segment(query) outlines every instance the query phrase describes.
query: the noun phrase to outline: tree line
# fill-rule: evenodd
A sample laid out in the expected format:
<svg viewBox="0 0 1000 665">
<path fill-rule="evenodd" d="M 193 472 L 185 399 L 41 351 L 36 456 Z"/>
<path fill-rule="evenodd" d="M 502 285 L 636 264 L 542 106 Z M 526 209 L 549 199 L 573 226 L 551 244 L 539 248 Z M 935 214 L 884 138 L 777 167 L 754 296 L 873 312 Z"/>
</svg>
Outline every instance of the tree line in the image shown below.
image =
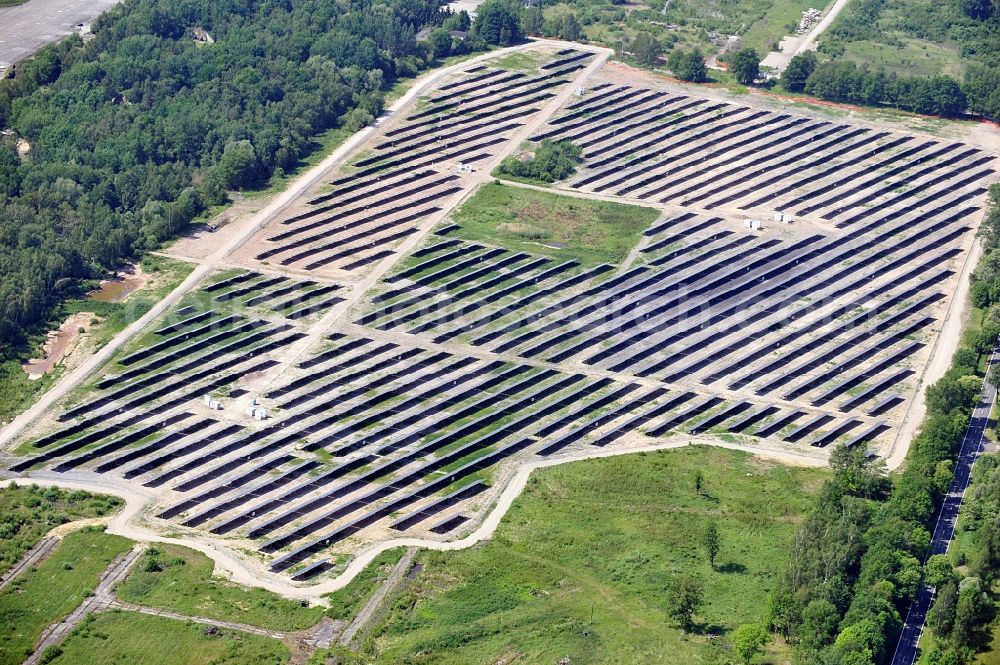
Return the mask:
<svg viewBox="0 0 1000 665">
<path fill-rule="evenodd" d="M 943 44 L 956 44 L 961 57 L 968 65 L 961 81 L 947 76 L 919 77 L 888 77 L 882 72 L 847 68 L 826 70 L 826 65 L 820 67 L 820 76 L 813 94 L 842 102 L 853 96 L 860 103 L 875 103 L 918 112 L 945 115 L 957 115 L 965 111 L 995 120 L 1000 118 L 1000 5 L 996 0 L 949 0 L 931 3 L 906 3 L 899 0 L 859 0 L 850 4 L 824 36 L 819 51 L 836 62 L 842 59 L 852 41 L 869 41 L 901 49 L 907 46 L 907 37 Z"/>
<path fill-rule="evenodd" d="M 987 627 L 997 614 L 989 593 L 1000 572 L 1000 459 L 993 453 L 979 458 L 974 468 L 973 481 L 963 503 L 959 531 L 963 533 L 962 544 L 952 555 L 933 555 L 926 564 L 926 582 L 936 588 L 935 600 L 927 616 L 927 626 L 935 638 L 933 646 L 928 649 L 927 660 L 931 665 L 961 665 L 972 661 L 979 649 L 988 645 L 990 637 Z"/>
<path fill-rule="evenodd" d="M 930 625 L 944 637 L 933 655 L 935 665 L 960 665 L 968 661 L 977 633 L 992 613 L 983 596 L 992 578 L 994 550 L 981 559 L 990 563 L 962 580 L 956 572 L 943 569 L 937 556 L 926 561 L 937 513 L 953 478 L 955 461 L 981 386 L 980 362 L 992 350 L 1000 330 L 1000 301 L 994 302 L 990 293 L 1000 294 L 998 272 L 981 267 L 976 274 L 977 305 L 986 307 L 981 328 L 967 333 L 946 374 L 926 390 L 926 417 L 910 448 L 903 470 L 890 480 L 882 464 L 867 454 L 863 447 L 835 449 L 829 458 L 834 475 L 821 489 L 815 507 L 797 533 L 789 565 L 780 589 L 773 595 L 768 622 L 772 630 L 787 639 L 797 650 L 797 662 L 809 665 L 876 665 L 890 660 L 907 608 L 924 580 L 939 585 L 938 603 L 945 603 Z M 1000 186 L 991 190 L 992 207 L 984 227 L 987 254 L 996 264 L 1000 243 Z M 990 532 L 989 548 L 1000 543 Z"/>
<path fill-rule="evenodd" d="M 0 81 L 0 124 L 9 131 L 0 140 L 0 352 L 6 357 L 22 352 L 30 333 L 41 331 L 55 303 L 73 293 L 81 279 L 100 276 L 124 259 L 133 259 L 179 233 L 204 209 L 227 201 L 227 191 L 260 187 L 291 169 L 318 146 L 313 137 L 334 127 L 354 130 L 373 121 L 383 110 L 383 90 L 399 78 L 413 76 L 443 55 L 521 39 L 519 10 L 512 13 L 512 0 L 488 0 L 468 40 L 416 41 L 421 26 L 469 29 L 468 17 L 444 12 L 436 0 L 347 0 L 337 3 L 308 0 L 126 0 L 93 22 L 94 39 L 86 44 L 76 35 L 46 48 L 17 67 L 16 78 Z M 195 27 L 212 35 L 213 43 L 195 42 Z"/>
</svg>

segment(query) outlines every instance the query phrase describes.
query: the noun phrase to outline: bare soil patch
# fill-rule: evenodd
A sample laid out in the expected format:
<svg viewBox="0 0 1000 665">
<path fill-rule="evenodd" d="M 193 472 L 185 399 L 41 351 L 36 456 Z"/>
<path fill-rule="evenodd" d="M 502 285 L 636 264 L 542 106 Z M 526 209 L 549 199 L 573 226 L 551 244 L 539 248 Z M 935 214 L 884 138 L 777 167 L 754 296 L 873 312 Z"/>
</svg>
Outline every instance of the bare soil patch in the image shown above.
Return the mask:
<svg viewBox="0 0 1000 665">
<path fill-rule="evenodd" d="M 54 370 L 66 356 L 70 354 L 76 347 L 83 333 L 90 327 L 94 314 L 89 312 L 79 312 L 71 316 L 57 329 L 48 333 L 47 339 L 43 346 L 44 356 L 38 359 L 31 359 L 21 366 L 31 379 L 36 379 Z"/>
</svg>

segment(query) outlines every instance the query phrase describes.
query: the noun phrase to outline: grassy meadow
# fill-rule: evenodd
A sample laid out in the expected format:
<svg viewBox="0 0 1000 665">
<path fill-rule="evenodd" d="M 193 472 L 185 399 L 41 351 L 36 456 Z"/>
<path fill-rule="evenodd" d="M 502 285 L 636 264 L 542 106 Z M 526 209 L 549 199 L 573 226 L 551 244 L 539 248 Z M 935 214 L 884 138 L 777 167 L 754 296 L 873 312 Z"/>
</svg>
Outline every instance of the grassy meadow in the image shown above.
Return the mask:
<svg viewBox="0 0 1000 665">
<path fill-rule="evenodd" d="M 602 201 L 576 198 L 538 190 L 516 187 L 493 182 L 483 186 L 452 215 L 452 220 L 461 227 L 448 236 L 505 247 L 517 251 L 550 256 L 561 260 L 576 259 L 585 265 L 621 262 L 640 238 L 643 231 L 661 215 L 657 209 Z"/>
<path fill-rule="evenodd" d="M 298 630 L 314 626 L 323 616 L 323 607 L 302 607 L 300 603 L 259 588 L 245 588 L 212 575 L 214 563 L 205 555 L 190 549 L 174 545 L 158 545 L 147 550 L 127 578 L 116 590 L 118 597 L 127 602 L 166 609 L 190 616 L 197 616 L 279 630 Z"/>
<path fill-rule="evenodd" d="M 165 618 L 117 610 L 89 616 L 50 657 L 52 665 L 281 665 L 289 661 L 290 653 L 288 647 L 280 642 L 269 638 Z"/>
<path fill-rule="evenodd" d="M 96 588 L 101 575 L 115 558 L 132 547 L 132 542 L 124 538 L 104 533 L 102 529 L 90 527 L 66 535 L 52 554 L 38 565 L 22 573 L 0 592 L 0 665 L 19 665 L 32 651 L 43 630 L 49 625 L 66 617 Z"/>
<path fill-rule="evenodd" d="M 733 659 L 727 635 L 738 626 L 763 619 L 769 594 L 785 566 L 795 528 L 807 510 L 827 471 L 785 467 L 738 452 L 706 447 L 690 448 L 572 463 L 536 473 L 504 519 L 493 540 L 470 549 L 450 553 L 422 552 L 410 585 L 397 597 L 385 620 L 368 635 L 356 662 L 487 664 L 500 662 L 555 663 L 568 654 L 574 665 L 596 663 L 722 663 Z M 667 606 L 672 581 L 680 574 L 694 574 L 703 583 L 705 604 L 696 614 L 697 631 L 685 635 L 668 615 Z M 714 521 L 723 543 L 714 569 L 701 545 L 705 528 Z M 785 662 L 782 645 L 772 645 L 764 663 Z M 703 475 L 702 491 L 694 489 L 698 471 Z"/>
</svg>

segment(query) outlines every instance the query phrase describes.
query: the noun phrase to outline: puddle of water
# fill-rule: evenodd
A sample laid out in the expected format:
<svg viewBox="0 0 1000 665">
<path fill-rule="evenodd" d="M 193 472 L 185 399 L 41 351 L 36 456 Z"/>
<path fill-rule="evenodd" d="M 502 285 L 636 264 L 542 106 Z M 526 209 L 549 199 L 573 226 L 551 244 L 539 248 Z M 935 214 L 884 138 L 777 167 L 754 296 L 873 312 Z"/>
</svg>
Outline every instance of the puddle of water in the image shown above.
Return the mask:
<svg viewBox="0 0 1000 665">
<path fill-rule="evenodd" d="M 139 266 L 129 266 L 128 268 L 116 274 L 115 278 L 103 281 L 98 289 L 90 292 L 87 297 L 92 300 L 109 303 L 117 303 L 122 301 L 146 283 L 147 277 Z"/>
</svg>

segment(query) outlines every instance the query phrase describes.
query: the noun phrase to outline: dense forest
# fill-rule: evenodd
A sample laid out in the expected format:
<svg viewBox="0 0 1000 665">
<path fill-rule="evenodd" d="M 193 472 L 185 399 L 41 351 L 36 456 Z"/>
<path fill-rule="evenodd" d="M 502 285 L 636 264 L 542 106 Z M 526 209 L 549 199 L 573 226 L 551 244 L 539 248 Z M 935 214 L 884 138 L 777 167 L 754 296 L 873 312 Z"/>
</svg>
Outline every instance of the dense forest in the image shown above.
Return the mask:
<svg viewBox="0 0 1000 665">
<path fill-rule="evenodd" d="M 939 639 L 930 656 L 933 665 L 960 665 L 970 661 L 983 625 L 992 619 L 992 604 L 985 595 L 1000 559 L 1000 540 L 990 531 L 983 541 L 987 550 L 966 578 L 935 556 L 924 566 L 938 509 L 952 480 L 954 463 L 981 385 L 981 360 L 993 349 L 1000 327 L 1000 185 L 991 189 L 992 208 L 982 228 L 987 252 L 973 279 L 973 300 L 983 311 L 981 326 L 967 333 L 946 374 L 926 391 L 926 419 L 911 446 L 904 469 L 890 480 L 882 466 L 860 449 L 838 448 L 830 457 L 835 476 L 823 488 L 813 512 L 799 530 L 784 583 L 773 599 L 769 626 L 797 648 L 799 663 L 810 665 L 875 665 L 890 660 L 906 609 L 924 580 L 939 586 L 937 619 L 929 622 Z"/>
<path fill-rule="evenodd" d="M 45 323 L 50 308 L 82 278 L 96 276 L 123 259 L 136 256 L 176 234 L 204 208 L 224 202 L 228 190 L 253 188 L 292 168 L 315 146 L 312 137 L 333 127 L 359 128 L 381 113 L 385 88 L 399 77 L 413 76 L 435 59 L 432 47 L 415 39 L 420 27 L 455 22 L 434 0 L 190 0 L 126 0 L 93 23 L 94 38 L 87 43 L 75 36 L 46 48 L 18 67 L 16 79 L 0 81 L 0 123 L 6 131 L 0 139 L 0 350 L 5 356 L 24 344 L 26 333 Z M 482 37 L 461 48 L 484 46 Z"/>
</svg>

